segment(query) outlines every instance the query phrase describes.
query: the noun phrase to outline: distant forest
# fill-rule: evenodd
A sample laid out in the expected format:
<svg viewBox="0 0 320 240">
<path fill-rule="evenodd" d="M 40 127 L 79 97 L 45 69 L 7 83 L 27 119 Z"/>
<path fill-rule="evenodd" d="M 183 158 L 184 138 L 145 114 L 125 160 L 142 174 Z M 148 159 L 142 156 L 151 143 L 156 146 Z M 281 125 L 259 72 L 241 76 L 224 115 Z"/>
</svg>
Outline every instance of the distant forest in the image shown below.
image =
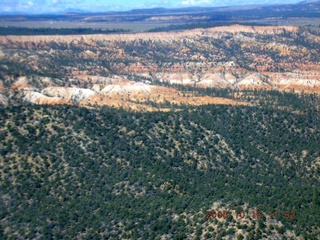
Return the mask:
<svg viewBox="0 0 320 240">
<path fill-rule="evenodd" d="M 178 24 L 174 24 L 167 26 L 161 27 L 157 27 L 149 30 L 146 32 L 164 32 L 168 31 L 187 30 L 199 28 L 208 28 L 224 26 L 230 26 L 235 24 L 239 24 L 249 26 L 267 26 L 267 24 L 249 23 L 229 22 L 230 21 L 226 22 L 204 22 L 194 23 Z"/>
<path fill-rule="evenodd" d="M 123 33 L 127 33 L 131 31 L 127 29 L 108 29 L 102 30 L 104 29 L 84 28 L 38 28 L 16 27 L 0 27 L 0 36 L 11 35 L 74 35 L 97 34 L 106 34 Z M 161 27 L 157 27 L 146 31 L 149 32 L 163 32 L 170 31 L 187 30 L 199 28 L 207 28 L 223 26 L 229 26 L 235 24 L 241 24 L 243 25 L 244 23 L 232 22 L 203 22 L 201 23 L 194 23 L 176 24 L 172 24 L 168 26 Z M 262 24 L 251 23 L 246 23 L 244 25 L 253 26 L 266 26 Z"/>
<path fill-rule="evenodd" d="M 104 34 L 121 33 L 125 33 L 130 31 L 131 30 L 119 29 L 107 29 L 103 30 L 103 29 L 81 28 L 36 28 L 14 27 L 0 27 L 0 35 L 75 35 L 80 34 L 78 35 L 91 34 Z"/>
</svg>

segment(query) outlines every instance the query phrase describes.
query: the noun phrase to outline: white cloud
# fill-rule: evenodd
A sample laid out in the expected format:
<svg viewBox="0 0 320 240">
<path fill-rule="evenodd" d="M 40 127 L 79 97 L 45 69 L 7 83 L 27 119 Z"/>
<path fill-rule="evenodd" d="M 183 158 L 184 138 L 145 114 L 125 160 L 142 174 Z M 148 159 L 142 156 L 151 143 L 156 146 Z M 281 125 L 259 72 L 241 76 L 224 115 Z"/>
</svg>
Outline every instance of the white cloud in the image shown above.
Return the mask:
<svg viewBox="0 0 320 240">
<path fill-rule="evenodd" d="M 155 1 L 149 0 L 151 1 L 148 1 L 129 6 L 130 9 L 139 9 L 154 8 L 161 7 L 168 8 L 172 7 L 172 5 L 169 0 L 163 0 Z"/>
<path fill-rule="evenodd" d="M 3 6 L 5 7 L 0 7 L 0 12 L 12 12 L 13 10 L 13 8 L 9 6 Z"/>
<path fill-rule="evenodd" d="M 225 1 L 217 0 L 182 0 L 175 5 L 175 7 L 179 7 L 196 6 L 210 6 L 215 7 L 224 6 L 241 5 L 260 4 L 265 4 L 280 3 L 280 2 L 284 4 L 287 3 L 296 3 L 300 1 L 298 0 L 266 0 L 262 1 L 256 0 L 251 0 L 250 2 L 246 1 L 236 0 L 223 0 Z"/>
<path fill-rule="evenodd" d="M 187 6 L 197 6 L 210 5 L 212 4 L 210 0 L 182 0 L 184 1 L 180 2 L 180 5 Z"/>
</svg>

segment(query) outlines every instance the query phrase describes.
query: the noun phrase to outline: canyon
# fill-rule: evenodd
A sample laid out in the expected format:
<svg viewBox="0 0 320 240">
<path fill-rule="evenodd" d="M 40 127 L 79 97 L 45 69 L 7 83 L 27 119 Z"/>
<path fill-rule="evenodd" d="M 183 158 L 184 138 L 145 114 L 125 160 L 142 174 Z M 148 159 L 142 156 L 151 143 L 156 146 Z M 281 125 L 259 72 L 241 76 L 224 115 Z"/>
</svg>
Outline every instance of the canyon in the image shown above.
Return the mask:
<svg viewBox="0 0 320 240">
<path fill-rule="evenodd" d="M 152 111 L 157 110 L 168 110 L 168 104 L 187 105 L 220 104 L 249 105 L 249 103 L 235 99 L 193 95 L 191 88 L 229 89 L 240 92 L 245 89 L 291 91 L 299 93 L 320 93 L 320 69 L 319 58 L 320 36 L 319 31 L 312 28 L 291 26 L 255 26 L 234 25 L 230 26 L 155 33 L 75 35 L 61 36 L 0 36 L 0 58 L 2 63 L 0 67 L 0 104 L 8 105 L 13 95 L 25 102 L 37 104 L 75 104 L 83 106 L 103 106 L 124 107 L 128 109 Z M 190 87 L 188 91 L 180 89 L 176 86 Z"/>
</svg>

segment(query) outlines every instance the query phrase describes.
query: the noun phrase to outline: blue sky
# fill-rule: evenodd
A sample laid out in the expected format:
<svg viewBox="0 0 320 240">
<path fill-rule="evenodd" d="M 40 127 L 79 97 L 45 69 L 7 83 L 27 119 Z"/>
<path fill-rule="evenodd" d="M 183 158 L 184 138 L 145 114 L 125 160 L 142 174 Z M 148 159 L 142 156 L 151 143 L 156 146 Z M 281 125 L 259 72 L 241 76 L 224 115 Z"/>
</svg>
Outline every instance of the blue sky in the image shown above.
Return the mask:
<svg viewBox="0 0 320 240">
<path fill-rule="evenodd" d="M 106 11 L 120 11 L 141 8 L 149 8 L 160 7 L 173 8 L 193 6 L 218 6 L 245 5 L 253 4 L 290 3 L 295 3 L 300 1 L 292 0 L 267 0 L 263 1 L 253 0 L 244 1 L 240 0 L 223 0 L 225 1 L 217 0 L 0 0 L 0 13 L 11 13 L 15 12 L 38 13 L 59 12 L 69 8 L 78 9 L 89 11 L 101 12 Z"/>
</svg>

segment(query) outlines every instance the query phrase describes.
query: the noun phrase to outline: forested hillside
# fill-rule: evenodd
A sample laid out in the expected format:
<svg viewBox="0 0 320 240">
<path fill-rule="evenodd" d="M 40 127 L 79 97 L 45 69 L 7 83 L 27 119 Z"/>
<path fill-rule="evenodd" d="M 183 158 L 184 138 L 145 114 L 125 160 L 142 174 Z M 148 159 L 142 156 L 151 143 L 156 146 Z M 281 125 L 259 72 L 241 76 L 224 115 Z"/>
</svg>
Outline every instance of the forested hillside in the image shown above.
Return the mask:
<svg viewBox="0 0 320 240">
<path fill-rule="evenodd" d="M 177 112 L 136 113 L 106 108 L 91 110 L 75 106 L 11 106 L 0 109 L 0 224 L 0 239 L 98 239 L 102 238 L 119 239 L 186 239 L 225 239 L 229 237 L 240 239 L 284 238 L 289 239 L 318 239 L 320 235 L 320 173 L 319 164 L 320 120 L 318 111 L 297 114 L 282 110 L 242 106 L 212 105 L 183 109 Z M 215 217 L 206 211 L 214 211 L 228 213 Z M 235 213 L 244 210 L 245 218 L 236 218 Z"/>
<path fill-rule="evenodd" d="M 71 13 L 60 15 L 0 16 L 0 239 L 56 239 L 193 239 L 259 240 L 264 239 L 320 239 L 320 48 L 319 1 L 307 1 L 297 4 L 262 6 L 237 6 L 219 8 L 141 9 L 124 12 L 90 13 Z"/>
</svg>

